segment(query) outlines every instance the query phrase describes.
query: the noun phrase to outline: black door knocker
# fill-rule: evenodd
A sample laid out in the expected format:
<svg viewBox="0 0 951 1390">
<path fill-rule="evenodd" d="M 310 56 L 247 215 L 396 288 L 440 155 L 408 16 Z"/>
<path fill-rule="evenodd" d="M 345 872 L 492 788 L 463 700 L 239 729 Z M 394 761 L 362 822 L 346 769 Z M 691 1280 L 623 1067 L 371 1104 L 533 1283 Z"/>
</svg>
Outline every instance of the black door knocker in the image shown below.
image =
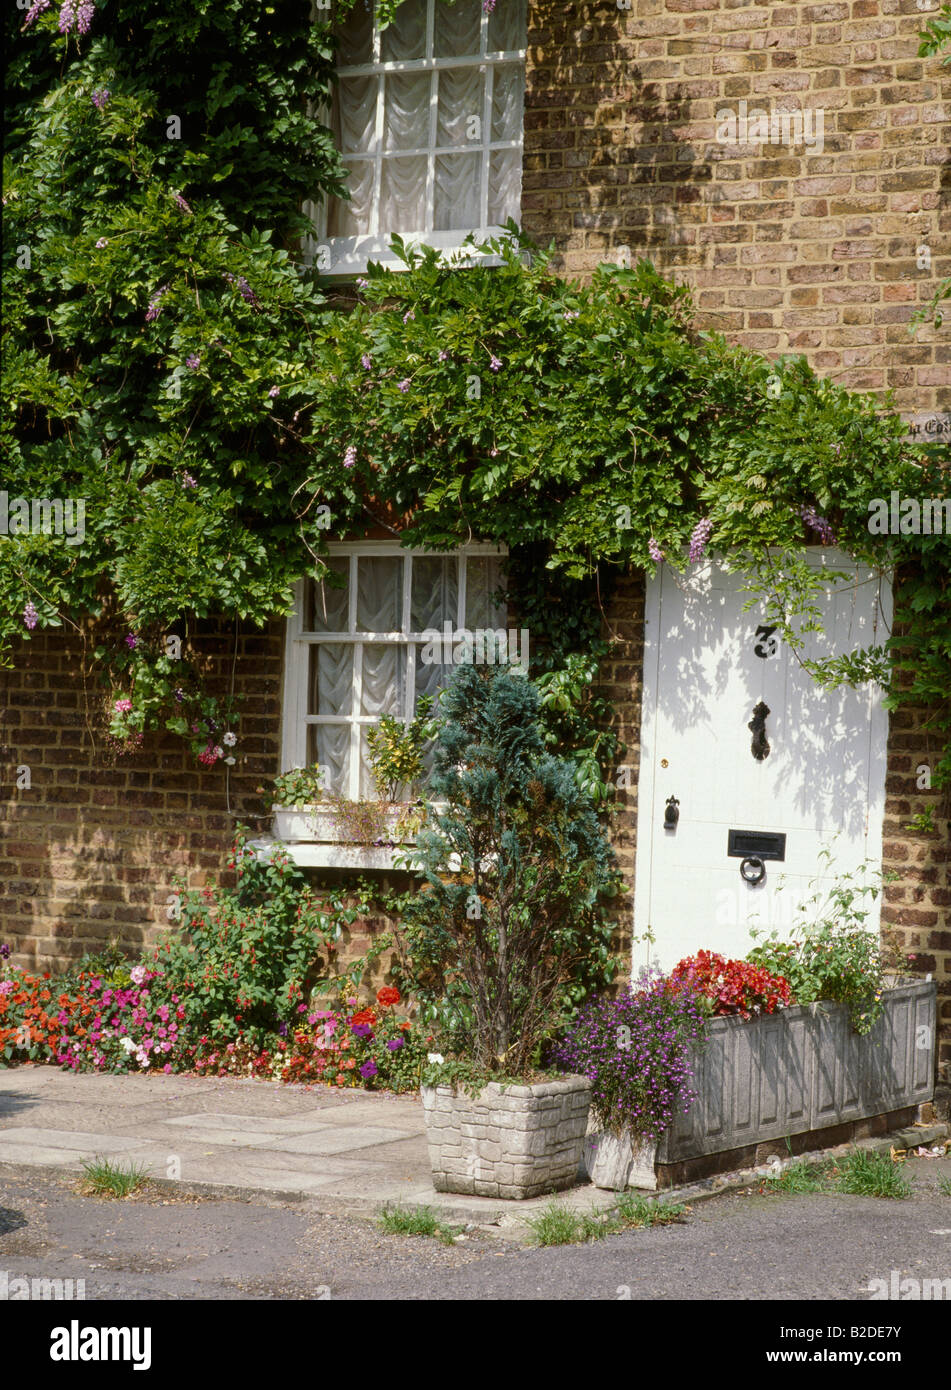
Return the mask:
<svg viewBox="0 0 951 1390">
<path fill-rule="evenodd" d="M 754 759 L 761 761 L 768 757 L 770 752 L 770 745 L 766 737 L 766 719 L 770 712 L 770 708 L 761 700 L 754 708 L 753 717 L 747 727 L 752 731 L 751 750 Z"/>
<path fill-rule="evenodd" d="M 741 876 L 746 883 L 755 886 L 762 882 L 766 876 L 766 867 L 764 862 L 761 858 L 754 856 L 744 858 L 741 862 L 740 869 Z"/>
<path fill-rule="evenodd" d="M 679 800 L 670 795 L 666 803 L 663 829 L 668 830 L 674 830 L 679 819 Z"/>
</svg>

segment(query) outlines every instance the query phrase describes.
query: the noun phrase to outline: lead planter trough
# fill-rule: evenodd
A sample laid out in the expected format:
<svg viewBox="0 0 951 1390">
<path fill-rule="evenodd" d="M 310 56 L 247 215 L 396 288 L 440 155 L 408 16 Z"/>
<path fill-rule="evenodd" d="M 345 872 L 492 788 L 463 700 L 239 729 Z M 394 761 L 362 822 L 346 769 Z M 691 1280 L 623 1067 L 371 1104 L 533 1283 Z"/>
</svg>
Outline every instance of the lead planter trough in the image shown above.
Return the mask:
<svg viewBox="0 0 951 1390">
<path fill-rule="evenodd" d="M 732 1016 L 708 1020 L 706 1045 L 696 1054 L 693 1087 L 699 1094 L 687 1113 L 679 1115 L 658 1141 L 652 1165 L 650 1151 L 631 1143 L 631 1136 L 587 1135 L 585 1161 L 594 1185 L 615 1190 L 629 1186 L 655 1189 L 662 1168 L 802 1134 L 815 1134 L 815 1147 L 822 1147 L 822 1132 L 919 1105 L 933 1097 L 936 1018 L 936 983 L 917 981 L 897 985 L 883 992 L 883 1014 L 866 1036 L 853 1032 L 847 1006 L 828 1002 L 790 1008 L 746 1021 Z"/>
<path fill-rule="evenodd" d="M 435 1190 L 509 1199 L 529 1198 L 570 1187 L 577 1183 L 590 1101 L 590 1082 L 584 1077 L 570 1075 L 556 1081 L 524 1085 L 487 1084 L 475 1098 L 447 1086 L 423 1087 L 421 1093 Z"/>
</svg>

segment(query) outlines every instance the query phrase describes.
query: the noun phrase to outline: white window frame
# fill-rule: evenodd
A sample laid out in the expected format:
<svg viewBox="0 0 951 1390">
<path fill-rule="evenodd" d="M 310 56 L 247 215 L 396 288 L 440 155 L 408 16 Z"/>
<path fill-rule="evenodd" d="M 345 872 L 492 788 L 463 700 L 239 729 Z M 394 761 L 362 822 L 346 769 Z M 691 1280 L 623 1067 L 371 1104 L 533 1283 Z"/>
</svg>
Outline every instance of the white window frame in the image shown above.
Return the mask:
<svg viewBox="0 0 951 1390">
<path fill-rule="evenodd" d="M 351 736 L 349 799 L 359 799 L 359 740 L 361 728 L 379 723 L 378 716 L 354 714 L 350 716 L 307 714 L 311 646 L 327 643 L 344 643 L 356 646 L 391 644 L 407 648 L 407 709 L 415 709 L 415 662 L 412 658 L 413 650 L 431 639 L 410 630 L 412 591 L 412 565 L 414 558 L 455 558 L 458 566 L 457 595 L 457 615 L 454 628 L 465 625 L 467 559 L 474 557 L 507 558 L 508 549 L 489 543 L 469 543 L 450 551 L 401 547 L 398 541 L 333 542 L 328 544 L 328 557 L 347 556 L 350 562 L 348 589 L 349 612 L 347 632 L 304 632 L 305 579 L 296 583 L 294 612 L 287 618 L 282 716 L 281 771 L 307 766 L 307 733 L 310 725 L 349 723 Z M 356 632 L 356 566 L 360 557 L 403 557 L 403 608 L 400 632 Z M 354 661 L 354 711 L 359 710 L 360 662 Z"/>
<path fill-rule="evenodd" d="M 393 73 L 431 73 L 429 143 L 426 148 L 399 150 L 400 155 L 429 155 L 426 196 L 428 228 L 400 234 L 407 246 L 428 245 L 440 251 L 442 261 L 452 264 L 500 264 L 499 258 L 463 245 L 473 234 L 478 242 L 506 235 L 503 226 L 488 223 L 489 158 L 494 151 L 524 150 L 524 111 L 518 140 L 491 140 L 494 74 L 496 66 L 517 62 L 526 65 L 527 48 L 499 51 L 487 57 L 487 41 L 490 17 L 483 8 L 480 19 L 480 55 L 384 62 L 381 57 L 381 31 L 374 26 L 372 63 L 337 67 L 339 76 L 377 76 Z M 394 258 L 389 246 L 392 231 L 379 230 L 379 204 L 382 180 L 385 81 L 378 81 L 374 148 L 365 154 L 351 155 L 355 162 L 375 164 L 370 233 L 343 237 L 328 236 L 327 203 L 306 202 L 303 209 L 314 225 L 314 236 L 305 238 L 303 248 L 305 264 L 314 265 L 330 278 L 345 280 L 365 272 L 371 259 L 391 269 L 405 269 L 403 263 Z M 434 166 L 435 156 L 482 149 L 483 155 L 480 195 L 480 227 L 439 232 L 434 229 Z M 438 73 L 442 69 L 479 66 L 486 74 L 482 122 L 483 140 L 462 146 L 437 146 Z M 434 6 L 445 0 L 420 0 L 427 5 L 426 50 L 433 51 Z M 330 113 L 325 107 L 317 114 L 325 124 L 330 124 Z"/>
</svg>

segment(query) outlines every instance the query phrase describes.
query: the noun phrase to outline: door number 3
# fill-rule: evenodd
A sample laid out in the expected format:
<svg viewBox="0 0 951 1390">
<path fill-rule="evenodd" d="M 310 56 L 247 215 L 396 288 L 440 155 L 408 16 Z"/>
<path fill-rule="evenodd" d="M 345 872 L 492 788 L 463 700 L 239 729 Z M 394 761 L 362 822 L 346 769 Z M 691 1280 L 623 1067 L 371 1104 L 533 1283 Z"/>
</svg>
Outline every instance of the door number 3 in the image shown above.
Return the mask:
<svg viewBox="0 0 951 1390">
<path fill-rule="evenodd" d="M 779 641 L 772 635 L 776 630 L 776 625 L 770 626 L 759 625 L 756 630 L 754 642 L 754 653 L 759 657 L 765 659 L 775 655 L 779 647 Z"/>
</svg>

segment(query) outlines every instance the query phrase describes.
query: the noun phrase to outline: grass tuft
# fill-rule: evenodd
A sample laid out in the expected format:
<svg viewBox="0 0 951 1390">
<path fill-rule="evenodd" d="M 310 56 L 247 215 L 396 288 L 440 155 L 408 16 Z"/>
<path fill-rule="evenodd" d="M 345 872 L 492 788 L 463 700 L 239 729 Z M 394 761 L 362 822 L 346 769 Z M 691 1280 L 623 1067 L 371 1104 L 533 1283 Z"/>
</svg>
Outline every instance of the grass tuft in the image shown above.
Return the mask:
<svg viewBox="0 0 951 1390">
<path fill-rule="evenodd" d="M 852 1195 L 862 1195 L 882 1198 L 903 1199 L 911 1196 L 912 1187 L 900 1165 L 893 1160 L 889 1154 L 855 1149 L 838 1163 L 837 1191 Z"/>
<path fill-rule="evenodd" d="M 951 1197 L 951 1178 L 947 1177 L 940 1177 L 938 1183 L 939 1191 L 946 1196 Z"/>
<path fill-rule="evenodd" d="M 765 1184 L 767 1191 L 779 1193 L 810 1193 L 828 1190 L 828 1171 L 825 1165 L 810 1164 L 802 1159 L 786 1168 L 779 1176 L 767 1178 Z"/>
<path fill-rule="evenodd" d="M 596 1213 L 580 1213 L 554 1201 L 534 1217 L 526 1218 L 526 1225 L 533 1234 L 535 1245 L 548 1246 L 595 1241 L 634 1228 L 668 1224 L 682 1221 L 686 1210 L 684 1206 L 660 1199 L 654 1200 L 633 1192 L 625 1192 L 618 1195 L 615 1206 Z"/>
<path fill-rule="evenodd" d="M 378 1218 L 378 1224 L 387 1234 L 421 1236 L 435 1238 L 448 1245 L 453 1244 L 455 1236 L 463 1231 L 464 1227 L 444 1225 L 429 1207 L 406 1208 L 398 1204 L 392 1206 L 388 1204 L 381 1209 Z"/>
<path fill-rule="evenodd" d="M 84 1160 L 82 1164 L 84 1175 L 83 1189 L 87 1194 L 119 1198 L 125 1198 L 148 1182 L 148 1170 L 131 1163 L 127 1168 L 104 1157 L 90 1160 Z"/>
</svg>

